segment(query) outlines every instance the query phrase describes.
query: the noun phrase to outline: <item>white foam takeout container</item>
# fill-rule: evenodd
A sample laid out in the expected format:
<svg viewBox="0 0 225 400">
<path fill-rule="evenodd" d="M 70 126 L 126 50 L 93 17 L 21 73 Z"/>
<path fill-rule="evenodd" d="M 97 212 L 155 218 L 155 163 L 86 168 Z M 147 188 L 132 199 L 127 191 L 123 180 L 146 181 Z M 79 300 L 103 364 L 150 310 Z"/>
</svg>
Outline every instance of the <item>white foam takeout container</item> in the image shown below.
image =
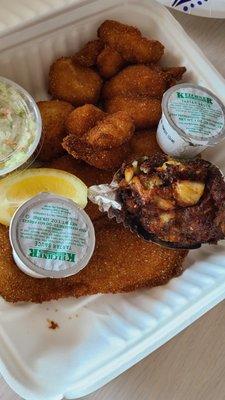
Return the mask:
<svg viewBox="0 0 225 400">
<path fill-rule="evenodd" d="M 152 352 L 225 298 L 225 244 L 221 243 L 217 246 L 204 246 L 200 249 L 191 251 L 186 261 L 189 268 L 179 277 L 171 280 L 167 285 L 152 289 L 142 290 L 127 294 L 91 296 L 79 299 L 67 299 L 41 304 L 9 304 L 0 298 L 0 372 L 11 387 L 25 400 L 49 400 L 72 399 L 84 396 L 99 388 Z M 165 44 L 166 50 L 164 61 L 167 65 L 185 65 L 189 71 L 186 75 L 186 80 L 208 87 L 225 103 L 225 81 L 218 73 L 167 10 L 157 3 L 147 0 L 88 0 L 74 4 L 73 9 L 63 11 L 58 15 L 41 22 L 36 22 L 16 32 L 6 35 L 0 43 L 0 74 L 14 80 L 25 88 L 38 100 L 46 98 L 47 78 L 49 66 L 55 58 L 73 53 L 84 43 L 95 36 L 97 28 L 101 22 L 109 18 L 139 26 L 144 34 L 158 39 Z M 209 159 L 217 164 L 225 172 L 225 143 L 205 154 Z M 48 319 L 56 321 L 59 325 L 59 330 L 48 330 Z"/>
</svg>

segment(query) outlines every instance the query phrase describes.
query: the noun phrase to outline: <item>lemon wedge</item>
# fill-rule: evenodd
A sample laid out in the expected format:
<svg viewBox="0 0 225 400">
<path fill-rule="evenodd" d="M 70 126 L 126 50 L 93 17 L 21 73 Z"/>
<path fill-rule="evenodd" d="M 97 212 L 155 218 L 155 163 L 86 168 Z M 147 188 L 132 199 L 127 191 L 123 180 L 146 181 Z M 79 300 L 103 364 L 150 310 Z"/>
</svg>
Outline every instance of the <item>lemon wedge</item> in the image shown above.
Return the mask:
<svg viewBox="0 0 225 400">
<path fill-rule="evenodd" d="M 10 175 L 0 181 L 0 223 L 8 226 L 13 215 L 17 208 L 24 202 L 41 192 L 48 192 L 60 195 L 69 198 L 83 208 L 87 205 L 87 187 L 80 179 L 73 175 L 64 171 L 48 168 L 31 168 L 33 169 L 28 169 L 18 175 L 18 173 Z"/>
</svg>

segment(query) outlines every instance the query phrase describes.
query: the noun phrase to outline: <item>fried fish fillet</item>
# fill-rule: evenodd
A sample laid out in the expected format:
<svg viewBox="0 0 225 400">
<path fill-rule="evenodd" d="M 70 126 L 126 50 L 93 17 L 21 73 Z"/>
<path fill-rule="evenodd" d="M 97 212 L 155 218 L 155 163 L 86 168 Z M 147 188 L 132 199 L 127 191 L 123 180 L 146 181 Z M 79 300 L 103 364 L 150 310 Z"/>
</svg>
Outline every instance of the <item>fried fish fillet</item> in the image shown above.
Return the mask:
<svg viewBox="0 0 225 400">
<path fill-rule="evenodd" d="M 40 161 L 48 161 L 61 155 L 65 152 L 61 144 L 64 136 L 65 136 L 65 128 L 64 123 L 69 114 L 73 111 L 73 106 L 69 103 L 63 101 L 55 100 L 49 101 L 41 101 L 37 103 L 41 114 L 42 120 L 43 145 L 41 149 L 40 153 L 38 157 Z"/>
<path fill-rule="evenodd" d="M 167 283 L 169 279 L 182 273 L 183 271 L 183 261 L 187 252 L 180 250 L 170 250 L 151 243 L 148 243 L 139 238 L 121 225 L 115 223 L 107 220 L 103 217 L 94 222 L 96 234 L 96 247 L 92 258 L 87 266 L 77 274 L 73 276 L 61 279 L 52 279 L 48 278 L 40 279 L 33 278 L 21 272 L 14 262 L 11 253 L 11 248 L 8 237 L 8 229 L 0 224 L 0 295 L 6 300 L 10 302 L 39 302 L 68 297 L 77 297 L 85 295 L 90 295 L 98 293 L 109 293 L 128 292 L 139 288 L 150 287 Z"/>
<path fill-rule="evenodd" d="M 104 44 L 117 51 L 127 61 L 133 63 L 154 63 L 158 61 L 162 56 L 164 52 L 164 47 L 159 41 L 153 40 L 148 39 L 142 36 L 140 31 L 136 28 L 132 26 L 126 25 L 116 21 L 110 20 L 105 20 L 101 25 L 98 30 L 98 36 Z"/>
<path fill-rule="evenodd" d="M 50 68 L 49 77 L 49 91 L 51 95 L 55 98 L 66 101 L 73 104 L 75 106 L 79 106 L 88 103 L 96 103 L 99 98 L 102 85 L 102 81 L 99 75 L 94 71 L 90 68 L 85 67 L 77 63 L 73 62 L 71 58 L 60 58 L 53 63 Z"/>
</svg>

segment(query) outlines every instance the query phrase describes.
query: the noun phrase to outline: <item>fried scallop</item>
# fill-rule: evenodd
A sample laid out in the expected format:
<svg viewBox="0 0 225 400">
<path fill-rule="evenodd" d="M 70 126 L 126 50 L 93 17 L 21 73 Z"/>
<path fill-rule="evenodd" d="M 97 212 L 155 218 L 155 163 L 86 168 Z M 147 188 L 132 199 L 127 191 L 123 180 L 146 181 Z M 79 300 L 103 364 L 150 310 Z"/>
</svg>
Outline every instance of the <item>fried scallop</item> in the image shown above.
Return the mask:
<svg viewBox="0 0 225 400">
<path fill-rule="evenodd" d="M 61 155 L 65 152 L 61 144 L 64 136 L 65 136 L 65 127 L 64 123 L 69 114 L 73 111 L 73 106 L 69 103 L 63 101 L 55 100 L 49 101 L 41 101 L 37 103 L 41 114 L 42 120 L 43 145 L 40 152 L 39 156 L 39 160 L 44 161 L 48 161 Z"/>
<path fill-rule="evenodd" d="M 142 36 L 140 31 L 136 28 L 132 26 L 126 25 L 116 21 L 110 20 L 105 20 L 101 25 L 98 30 L 98 36 L 104 44 L 111 48 L 115 50 L 127 61 L 131 63 L 155 63 L 159 61 L 162 56 L 164 52 L 164 47 L 159 41 L 148 39 Z"/>
<path fill-rule="evenodd" d="M 72 276 L 61 279 L 52 279 L 50 278 L 38 279 L 28 276 L 19 269 L 14 262 L 11 251 L 8 234 L 8 229 L 0 224 L 0 294 L 7 302 L 33 302 L 37 303 L 69 297 L 77 297 L 99 293 L 109 293 L 130 292 L 139 288 L 148 288 L 166 283 L 172 278 L 181 274 L 184 271 L 183 262 L 187 252 L 182 250 L 172 250 L 161 247 L 152 243 L 148 243 L 139 238 L 121 225 L 108 220 L 103 217 L 94 222 L 96 237 L 96 245 L 94 253 L 88 265 L 78 273 Z"/>
<path fill-rule="evenodd" d="M 66 101 L 73 104 L 75 106 L 79 106 L 84 104 L 89 103 L 93 104 L 97 102 L 99 98 L 102 85 L 102 81 L 100 77 L 96 72 L 89 68 L 83 66 L 78 63 L 73 62 L 71 58 L 60 58 L 53 63 L 50 69 L 49 76 L 49 91 L 51 95 L 55 98 Z"/>
<path fill-rule="evenodd" d="M 109 47 L 105 47 L 100 53 L 97 58 L 97 66 L 99 73 L 103 78 L 108 79 L 117 74 L 122 68 L 125 64 L 125 61 L 121 55 L 116 50 L 112 49 Z"/>
<path fill-rule="evenodd" d="M 105 101 L 105 111 L 109 113 L 115 113 L 119 111 L 124 111 L 128 113 L 131 117 L 135 123 L 135 129 L 142 129 L 149 128 L 153 127 L 157 125 L 161 117 L 161 101 L 157 99 L 148 98 L 124 97 L 115 97 Z"/>
</svg>

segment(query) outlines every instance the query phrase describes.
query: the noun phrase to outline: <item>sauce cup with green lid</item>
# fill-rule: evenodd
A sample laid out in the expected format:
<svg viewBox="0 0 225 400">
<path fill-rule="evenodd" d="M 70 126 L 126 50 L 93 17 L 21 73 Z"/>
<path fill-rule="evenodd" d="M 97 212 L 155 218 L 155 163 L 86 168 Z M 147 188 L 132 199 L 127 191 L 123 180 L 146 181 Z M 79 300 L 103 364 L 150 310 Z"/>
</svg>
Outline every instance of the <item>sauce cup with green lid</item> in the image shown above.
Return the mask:
<svg viewBox="0 0 225 400">
<path fill-rule="evenodd" d="M 157 142 L 164 152 L 172 156 L 184 158 L 194 157 L 207 148 L 212 147 L 221 142 L 225 137 L 225 108 L 221 101 L 209 90 L 198 85 L 183 83 L 185 84 L 176 85 L 172 87 L 164 94 L 162 102 L 162 117 L 158 126 L 157 133 Z"/>
</svg>

